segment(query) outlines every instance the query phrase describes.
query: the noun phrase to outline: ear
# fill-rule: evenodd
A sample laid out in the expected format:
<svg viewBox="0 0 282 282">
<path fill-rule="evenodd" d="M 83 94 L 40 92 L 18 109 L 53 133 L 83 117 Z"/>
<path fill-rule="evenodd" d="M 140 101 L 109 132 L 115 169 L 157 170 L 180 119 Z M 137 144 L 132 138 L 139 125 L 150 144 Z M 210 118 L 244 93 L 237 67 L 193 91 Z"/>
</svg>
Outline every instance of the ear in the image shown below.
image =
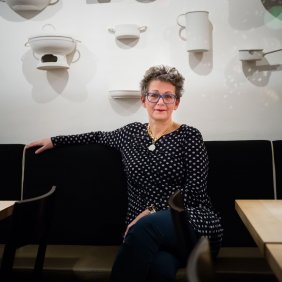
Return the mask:
<svg viewBox="0 0 282 282">
<path fill-rule="evenodd" d="M 145 96 L 142 95 L 140 98 L 142 104 L 144 108 L 146 108 L 145 101 Z"/>
<path fill-rule="evenodd" d="M 175 110 L 178 108 L 178 107 L 180 103 L 180 99 L 177 99 L 175 103 L 174 111 Z"/>
</svg>

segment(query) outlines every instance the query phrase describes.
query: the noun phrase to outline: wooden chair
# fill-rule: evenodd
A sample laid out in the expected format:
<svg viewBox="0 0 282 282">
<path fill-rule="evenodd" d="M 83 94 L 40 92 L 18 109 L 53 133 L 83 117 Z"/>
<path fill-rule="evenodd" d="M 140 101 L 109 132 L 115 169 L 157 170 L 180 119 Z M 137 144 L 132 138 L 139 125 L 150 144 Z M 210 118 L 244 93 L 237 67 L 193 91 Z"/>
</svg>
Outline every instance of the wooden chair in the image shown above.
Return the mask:
<svg viewBox="0 0 282 282">
<path fill-rule="evenodd" d="M 211 254 L 209 240 L 207 237 L 202 236 L 198 241 L 189 256 L 186 269 L 186 276 L 188 281 L 191 282 L 214 282 L 215 280 L 215 271 Z"/>
<path fill-rule="evenodd" d="M 187 255 L 187 245 L 188 247 L 187 239 L 188 241 L 187 235 L 184 230 L 185 222 L 185 211 L 183 198 L 181 193 L 179 190 L 170 196 L 168 203 L 171 213 L 178 239 L 177 250 L 178 255 L 181 259 L 185 259 Z"/>
<path fill-rule="evenodd" d="M 52 217 L 52 213 L 54 202 L 54 198 L 56 187 L 54 186 L 47 193 L 37 197 L 22 200 L 15 202 L 12 214 L 9 219 L 9 225 L 8 236 L 4 247 L 4 251 L 2 256 L 0 272 L 1 276 L 1 281 L 10 281 L 13 270 L 14 261 L 17 249 L 25 245 L 34 244 L 38 245 L 37 253 L 34 265 L 33 273 L 37 275 L 42 272 L 47 244 L 47 236 Z"/>
<path fill-rule="evenodd" d="M 200 237 L 196 244 L 191 251 L 189 256 L 186 268 L 186 277 L 189 282 L 210 282 L 215 281 L 215 272 L 213 264 L 212 256 L 211 256 L 209 240 L 207 237 Z M 190 239 L 185 231 L 185 222 L 186 220 L 184 202 L 181 192 L 178 190 L 170 197 L 168 202 L 178 239 L 177 252 L 181 258 L 186 258 L 187 254 L 188 243 Z"/>
</svg>

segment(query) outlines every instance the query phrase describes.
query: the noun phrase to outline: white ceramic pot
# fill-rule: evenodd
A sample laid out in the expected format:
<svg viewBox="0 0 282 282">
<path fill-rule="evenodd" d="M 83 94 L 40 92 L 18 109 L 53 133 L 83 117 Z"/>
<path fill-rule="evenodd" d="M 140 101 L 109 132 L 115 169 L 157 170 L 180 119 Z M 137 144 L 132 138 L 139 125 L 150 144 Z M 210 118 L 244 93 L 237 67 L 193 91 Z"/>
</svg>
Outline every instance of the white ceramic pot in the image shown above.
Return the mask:
<svg viewBox="0 0 282 282">
<path fill-rule="evenodd" d="M 7 3 L 13 10 L 18 11 L 38 11 L 43 10 L 46 6 L 55 4 L 60 0 L 6 0 Z"/>
<path fill-rule="evenodd" d="M 254 61 L 261 60 L 263 57 L 264 56 L 263 49 L 242 49 L 240 50 L 239 51 L 239 59 L 242 61 Z"/>
<path fill-rule="evenodd" d="M 42 35 L 30 37 L 28 41 L 25 45 L 29 45 L 32 49 L 35 55 L 35 57 L 39 59 L 39 62 L 37 68 L 43 70 L 55 69 L 62 68 L 69 68 L 69 64 L 68 64 L 66 56 L 75 50 L 77 41 L 71 37 L 62 35 L 55 35 L 49 34 L 51 35 Z"/>
<path fill-rule="evenodd" d="M 120 24 L 118 25 L 117 25 L 113 28 L 109 28 L 109 31 L 115 34 L 116 39 L 120 40 L 125 39 L 139 39 L 140 35 L 140 33 L 146 30 L 147 28 L 148 27 L 144 26 L 139 27 L 138 25 L 134 24 Z"/>
</svg>

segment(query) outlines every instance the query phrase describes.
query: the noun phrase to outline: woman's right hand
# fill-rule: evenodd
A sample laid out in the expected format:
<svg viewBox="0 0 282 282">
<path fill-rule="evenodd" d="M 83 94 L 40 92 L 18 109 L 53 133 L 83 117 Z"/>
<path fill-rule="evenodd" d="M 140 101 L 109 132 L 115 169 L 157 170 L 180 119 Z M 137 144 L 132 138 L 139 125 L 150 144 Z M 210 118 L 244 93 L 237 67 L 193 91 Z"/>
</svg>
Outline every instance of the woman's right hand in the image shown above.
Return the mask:
<svg viewBox="0 0 282 282">
<path fill-rule="evenodd" d="M 46 150 L 51 149 L 54 147 L 53 142 L 52 144 L 51 138 L 45 138 L 47 139 L 43 139 L 35 141 L 25 146 L 26 149 L 33 147 L 41 147 L 35 151 L 35 154 L 37 154 L 41 153 Z"/>
</svg>

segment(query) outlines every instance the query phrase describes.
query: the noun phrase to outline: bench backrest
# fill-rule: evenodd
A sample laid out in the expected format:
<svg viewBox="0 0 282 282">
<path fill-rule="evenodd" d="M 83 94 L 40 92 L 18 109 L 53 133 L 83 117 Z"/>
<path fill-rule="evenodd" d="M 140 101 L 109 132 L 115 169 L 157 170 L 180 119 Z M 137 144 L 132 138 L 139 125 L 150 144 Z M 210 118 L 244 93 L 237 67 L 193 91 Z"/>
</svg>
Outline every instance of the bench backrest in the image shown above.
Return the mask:
<svg viewBox="0 0 282 282">
<path fill-rule="evenodd" d="M 277 199 L 282 199 L 282 140 L 276 140 L 272 142 L 274 143 L 273 144 L 274 158 L 275 164 L 276 186 Z"/>
<path fill-rule="evenodd" d="M 38 155 L 34 154 L 35 148 L 27 150 L 25 156 L 25 166 L 23 194 L 24 198 L 38 196 L 48 191 L 52 185 L 57 185 L 55 211 L 55 219 L 51 229 L 50 242 L 56 244 L 102 244 L 106 245 L 119 244 L 122 240 L 122 236 L 125 229 L 124 220 L 127 206 L 126 181 L 120 153 L 113 149 L 102 145 L 92 144 L 93 145 L 69 146 L 50 150 Z M 238 140 L 236 141 L 205 141 L 208 153 L 210 165 L 208 181 L 208 191 L 216 208 L 223 218 L 224 230 L 223 246 L 255 246 L 255 244 L 235 210 L 235 199 L 274 199 L 271 142 L 266 140 Z M 24 145 L 0 144 L 0 153 L 2 157 L 1 166 L 2 184 L 1 182 L 0 200 L 15 199 L 20 199 L 21 186 L 22 153 Z M 282 141 L 273 142 L 275 155 L 277 183 L 277 196 L 282 199 Z"/>
<path fill-rule="evenodd" d="M 209 141 L 205 142 L 207 149 L 210 163 L 210 167 L 208 181 L 208 190 L 214 204 L 219 211 L 223 219 L 224 229 L 223 246 L 242 246 L 255 246 L 254 242 L 235 210 L 235 199 L 274 199 L 272 158 L 272 150 L 270 141 L 260 140 L 246 140 L 242 141 Z"/>
</svg>

